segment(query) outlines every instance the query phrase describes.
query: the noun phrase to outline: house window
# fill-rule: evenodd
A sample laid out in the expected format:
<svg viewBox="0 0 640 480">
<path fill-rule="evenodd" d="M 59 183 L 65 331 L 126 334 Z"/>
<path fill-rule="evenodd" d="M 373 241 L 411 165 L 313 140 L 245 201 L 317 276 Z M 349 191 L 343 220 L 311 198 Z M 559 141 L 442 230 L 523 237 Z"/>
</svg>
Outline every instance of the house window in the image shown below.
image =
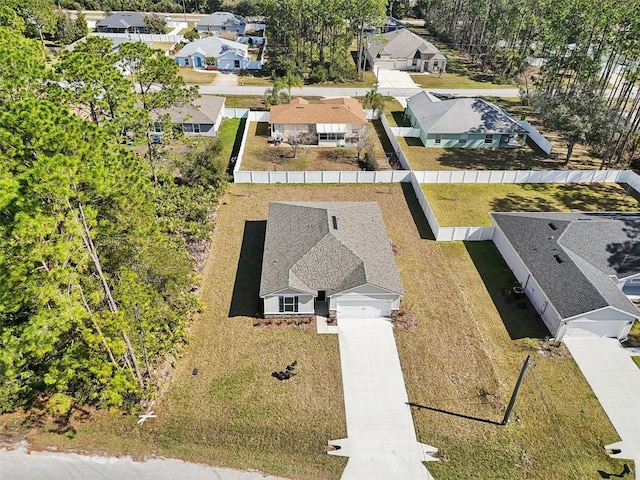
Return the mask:
<svg viewBox="0 0 640 480">
<path fill-rule="evenodd" d="M 492 144 L 493 142 L 493 134 L 486 134 L 485 137 L 484 143 L 487 144 Z"/>
<path fill-rule="evenodd" d="M 160 123 L 154 123 L 154 132 L 157 133 L 162 133 L 163 131 L 162 124 Z"/>
<path fill-rule="evenodd" d="M 234 67 L 236 68 L 240 68 L 240 62 L 239 60 L 235 60 L 234 63 Z"/>
<path fill-rule="evenodd" d="M 319 136 L 319 140 L 322 141 L 345 140 L 345 134 L 343 133 L 320 133 Z"/>
<path fill-rule="evenodd" d="M 200 124 L 193 124 L 193 132 L 196 133 L 200 133 L 201 129 L 200 131 Z"/>
<path fill-rule="evenodd" d="M 193 125 L 194 124 L 188 123 L 183 123 L 182 125 L 182 129 L 183 133 L 193 133 L 194 130 Z"/>
<path fill-rule="evenodd" d="M 464 135 L 460 135 L 459 138 L 458 143 L 461 144 L 466 144 L 468 137 L 466 134 L 462 134 Z"/>
<path fill-rule="evenodd" d="M 282 295 L 279 299 L 279 312 L 286 313 L 293 313 L 298 312 L 299 303 L 298 296 L 282 297 Z"/>
<path fill-rule="evenodd" d="M 435 137 L 434 143 L 437 144 L 441 144 L 442 136 L 441 134 L 436 134 Z"/>
<path fill-rule="evenodd" d="M 189 66 L 190 65 L 189 60 L 189 58 L 185 58 L 184 60 L 185 66 Z"/>
</svg>

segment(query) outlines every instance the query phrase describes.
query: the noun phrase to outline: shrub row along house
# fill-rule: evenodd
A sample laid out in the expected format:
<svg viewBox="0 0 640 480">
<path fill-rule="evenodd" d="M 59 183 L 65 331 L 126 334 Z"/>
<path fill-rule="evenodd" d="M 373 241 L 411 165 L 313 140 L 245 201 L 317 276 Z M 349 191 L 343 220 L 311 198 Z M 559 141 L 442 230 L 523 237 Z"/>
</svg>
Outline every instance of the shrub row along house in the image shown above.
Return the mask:
<svg viewBox="0 0 640 480">
<path fill-rule="evenodd" d="M 330 317 L 392 317 L 397 313 L 403 289 L 378 204 L 373 202 L 334 202 L 296 203 L 270 202 L 264 247 L 260 292 L 260 296 L 263 300 L 265 317 L 294 316 L 308 316 L 328 312 Z"/>
<path fill-rule="evenodd" d="M 461 98 L 441 101 L 428 93 L 423 91 L 409 98 L 405 112 L 405 118 L 411 123 L 412 127 L 419 130 L 419 137 L 425 147 L 464 148 L 484 148 L 517 147 L 524 146 L 527 136 L 527 131 L 504 110 L 493 104 L 479 98 Z"/>
<path fill-rule="evenodd" d="M 319 104 L 312 104 L 302 98 L 295 98 L 288 104 L 271 106 L 269 122 L 272 140 L 331 146 L 344 146 L 354 144 L 366 129 L 367 121 L 364 111 L 357 100 L 350 98 L 341 98 L 327 99 Z"/>
</svg>

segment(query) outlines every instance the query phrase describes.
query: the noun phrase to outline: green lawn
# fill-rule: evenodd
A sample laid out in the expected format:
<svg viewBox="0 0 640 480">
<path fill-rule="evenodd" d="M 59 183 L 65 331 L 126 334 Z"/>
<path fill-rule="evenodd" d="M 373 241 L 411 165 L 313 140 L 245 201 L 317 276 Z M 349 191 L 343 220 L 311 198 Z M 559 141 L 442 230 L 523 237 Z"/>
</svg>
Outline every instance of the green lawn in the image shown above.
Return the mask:
<svg viewBox="0 0 640 480">
<path fill-rule="evenodd" d="M 222 156 L 225 160 L 230 161 L 238 135 L 240 134 L 239 129 L 242 120 L 238 118 L 228 118 L 223 120 L 223 122 L 219 129 L 218 135 L 223 145 Z"/>
<path fill-rule="evenodd" d="M 507 212 L 522 211 L 527 212 L 552 211 L 640 211 L 640 205 L 633 190 L 627 194 L 628 186 L 612 183 L 599 183 L 595 184 L 423 184 L 422 188 L 441 226 L 491 226 L 490 212 Z"/>
<path fill-rule="evenodd" d="M 633 356 L 631 357 L 635 364 L 640 368 L 640 356 Z"/>
<path fill-rule="evenodd" d="M 414 82 L 422 88 L 448 88 L 452 89 L 461 88 L 515 88 L 515 85 L 507 84 L 495 84 L 490 82 L 474 80 L 465 75 L 447 72 L 442 74 L 412 74 L 410 75 Z"/>
<path fill-rule="evenodd" d="M 241 166 L 241 170 L 249 171 L 254 170 L 264 171 L 279 170 L 297 171 L 308 170 L 312 171 L 335 170 L 361 170 L 357 160 L 357 150 L 352 147 L 329 147 L 307 146 L 301 147 L 295 159 L 292 147 L 284 144 L 278 147 L 268 142 L 270 138 L 268 123 L 252 122 L 246 144 Z M 368 126 L 371 132 L 372 146 L 380 169 L 389 168 L 385 153 L 392 150 L 380 122 L 373 122 Z M 280 155 L 284 155 L 284 164 L 280 163 Z"/>
<path fill-rule="evenodd" d="M 213 72 L 200 71 L 190 68 L 183 67 L 179 69 L 179 75 L 182 76 L 185 81 L 185 83 L 195 85 L 207 85 L 212 83 L 215 79 L 217 74 Z"/>
<path fill-rule="evenodd" d="M 536 312 L 525 303 L 513 303 L 502 292 L 513 284 L 513 277 L 491 242 L 435 242 L 428 239 L 430 232 L 408 185 L 259 185 L 235 184 L 217 213 L 210 256 L 203 274 L 202 298 L 207 309 L 192 323 L 192 342 L 168 370 L 171 375 L 166 391 L 153 408 L 159 416 L 138 426 L 134 417 L 90 409 L 73 419 L 72 435 L 47 433 L 33 416 L 27 423 L 21 415 L 2 416 L 4 438 L 29 438 L 40 447 L 47 445 L 78 451 L 130 454 L 138 458 L 160 456 L 244 469 L 255 469 L 271 474 L 306 480 L 339 479 L 347 460 L 325 454 L 327 440 L 346 437 L 338 338 L 294 327 L 253 327 L 251 317 L 259 308 L 258 293 L 265 222 L 269 201 L 375 201 L 380 205 L 389 238 L 394 242 L 398 267 L 406 294 L 403 307 L 418 318 L 415 331 L 395 331 L 409 401 L 427 408 L 411 408 L 419 441 L 439 447 L 443 461 L 427 465 L 437 480 L 536 479 L 568 480 L 596 478 L 597 471 L 620 472 L 624 461 L 609 458 L 602 447 L 619 439 L 566 348 L 545 342 L 546 331 Z M 536 365 L 528 371 L 510 423 L 506 428 L 489 422 L 500 422 L 525 355 L 531 354 Z M 270 374 L 297 359 L 298 375 L 290 382 L 277 382 Z"/>
<path fill-rule="evenodd" d="M 478 148 L 474 149 L 466 148 L 446 148 L 424 147 L 419 138 L 398 137 L 398 141 L 413 170 L 421 171 L 426 170 L 551 170 L 564 168 L 564 155 L 561 148 L 555 147 L 563 144 L 555 142 L 550 138 L 554 146 L 552 153 L 548 156 L 536 149 L 526 146 L 522 148 L 502 148 L 496 149 Z M 586 148 L 580 145 L 576 145 L 569 169 L 594 169 L 599 167 L 602 160 L 595 156 Z"/>
</svg>

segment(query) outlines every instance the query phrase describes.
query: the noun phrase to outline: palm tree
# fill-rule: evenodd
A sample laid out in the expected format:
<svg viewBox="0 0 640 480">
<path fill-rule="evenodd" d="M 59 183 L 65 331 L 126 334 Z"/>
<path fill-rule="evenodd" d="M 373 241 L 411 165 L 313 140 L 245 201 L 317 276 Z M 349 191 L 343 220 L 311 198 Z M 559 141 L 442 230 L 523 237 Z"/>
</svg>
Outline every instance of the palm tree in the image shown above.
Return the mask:
<svg viewBox="0 0 640 480">
<path fill-rule="evenodd" d="M 273 83 L 273 88 L 265 90 L 265 104 L 268 108 L 272 105 L 278 105 L 284 101 L 289 102 L 290 100 L 290 95 L 285 91 L 286 85 L 283 78 L 276 78 Z"/>
<path fill-rule="evenodd" d="M 293 87 L 297 87 L 301 88 L 303 85 L 303 81 L 301 77 L 297 74 L 288 71 L 286 75 L 282 79 L 283 83 L 286 88 L 288 92 L 289 100 L 291 97 L 291 90 Z"/>
<path fill-rule="evenodd" d="M 373 113 L 378 113 L 382 111 L 384 107 L 384 100 L 382 95 L 377 91 L 377 87 L 373 87 L 366 95 L 363 103 L 365 108 L 369 108 L 375 111 Z"/>
</svg>

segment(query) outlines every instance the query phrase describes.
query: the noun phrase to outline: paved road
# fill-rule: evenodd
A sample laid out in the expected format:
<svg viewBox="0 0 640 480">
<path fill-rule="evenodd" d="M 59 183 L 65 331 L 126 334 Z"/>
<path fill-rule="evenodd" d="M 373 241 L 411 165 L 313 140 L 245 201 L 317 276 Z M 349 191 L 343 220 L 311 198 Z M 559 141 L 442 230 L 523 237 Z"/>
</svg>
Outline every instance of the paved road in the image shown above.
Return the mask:
<svg viewBox="0 0 640 480">
<path fill-rule="evenodd" d="M 366 88 L 319 87 L 318 87 L 304 86 L 306 87 L 292 89 L 292 96 L 346 97 L 363 96 L 370 90 Z M 494 89 L 486 88 L 488 89 L 427 89 L 430 93 L 464 97 L 475 97 L 479 96 L 490 97 L 519 97 L 519 90 L 516 88 Z M 265 90 L 270 87 L 258 86 L 228 86 L 200 85 L 200 94 L 225 95 L 264 95 Z M 416 88 L 385 88 L 380 90 L 380 93 L 386 96 L 399 97 L 409 97 L 423 90 Z"/>
<path fill-rule="evenodd" d="M 572 337 L 570 331 L 562 338 L 606 413 L 622 441 L 604 447 L 610 450 L 620 450 L 610 456 L 617 458 L 630 459 L 635 460 L 636 468 L 640 467 L 640 370 L 633 362 L 628 351 L 622 347 L 617 339 L 611 338 L 583 337 Z"/>
<path fill-rule="evenodd" d="M 422 462 L 436 459 L 430 456 L 438 450 L 418 442 L 416 435 L 390 319 L 385 318 L 338 318 L 339 344 L 343 383 L 347 434 L 347 438 L 328 442 L 341 447 L 329 454 L 350 457 L 341 479 L 346 480 L 434 480 Z"/>
<path fill-rule="evenodd" d="M 174 480 L 178 479 L 191 480 L 287 480 L 279 477 L 266 476 L 259 472 L 245 472 L 228 469 L 218 468 L 171 459 L 155 459 L 144 462 L 135 462 L 128 458 L 102 457 L 46 452 L 34 452 L 29 454 L 23 446 L 15 450 L 0 449 L 0 480 Z"/>
</svg>

